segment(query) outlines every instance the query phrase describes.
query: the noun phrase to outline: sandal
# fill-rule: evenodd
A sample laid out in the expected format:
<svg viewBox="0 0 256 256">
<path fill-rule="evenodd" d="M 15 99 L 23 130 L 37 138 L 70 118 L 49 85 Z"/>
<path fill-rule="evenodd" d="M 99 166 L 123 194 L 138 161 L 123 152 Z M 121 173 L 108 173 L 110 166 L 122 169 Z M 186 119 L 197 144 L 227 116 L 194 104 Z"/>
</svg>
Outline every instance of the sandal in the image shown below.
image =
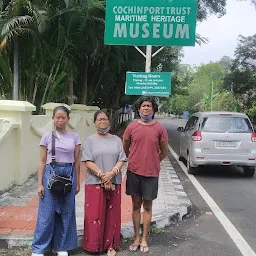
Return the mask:
<svg viewBox="0 0 256 256">
<path fill-rule="evenodd" d="M 147 245 L 140 245 L 140 252 L 143 253 L 149 253 L 149 246 Z"/>
<path fill-rule="evenodd" d="M 111 249 L 108 249 L 107 254 L 107 256 L 116 256 L 117 254 L 117 253 L 113 248 L 109 248 Z"/>
<path fill-rule="evenodd" d="M 131 244 L 129 247 L 129 251 L 132 252 L 136 252 L 140 249 L 140 245 L 138 244 L 139 245 L 135 244 Z"/>
</svg>

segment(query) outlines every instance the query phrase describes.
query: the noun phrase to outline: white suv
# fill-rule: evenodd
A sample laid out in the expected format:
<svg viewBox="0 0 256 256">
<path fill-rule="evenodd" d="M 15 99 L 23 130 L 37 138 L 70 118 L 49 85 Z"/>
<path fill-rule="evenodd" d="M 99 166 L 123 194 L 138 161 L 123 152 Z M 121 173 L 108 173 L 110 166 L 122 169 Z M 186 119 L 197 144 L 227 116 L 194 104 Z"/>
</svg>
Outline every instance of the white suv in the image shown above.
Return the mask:
<svg viewBox="0 0 256 256">
<path fill-rule="evenodd" d="M 241 113 L 227 112 L 198 112 L 191 116 L 186 124 L 185 128 L 180 127 L 176 130 L 181 131 L 180 138 L 179 160 L 185 158 L 187 161 L 187 167 L 188 173 L 193 174 L 197 171 L 197 167 L 205 165 L 229 165 L 242 166 L 246 176 L 253 176 L 255 172 L 256 154 L 256 134 L 253 129 L 253 127 L 247 115 Z"/>
</svg>

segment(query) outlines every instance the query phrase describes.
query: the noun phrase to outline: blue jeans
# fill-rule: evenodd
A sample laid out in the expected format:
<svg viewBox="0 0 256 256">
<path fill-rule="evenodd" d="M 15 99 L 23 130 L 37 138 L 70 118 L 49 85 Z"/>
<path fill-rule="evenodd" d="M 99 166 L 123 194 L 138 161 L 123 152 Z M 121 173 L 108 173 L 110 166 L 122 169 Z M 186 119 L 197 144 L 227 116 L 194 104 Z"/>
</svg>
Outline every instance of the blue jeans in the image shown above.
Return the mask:
<svg viewBox="0 0 256 256">
<path fill-rule="evenodd" d="M 37 223 L 32 244 L 32 253 L 42 254 L 50 249 L 54 249 L 56 251 L 67 251 L 72 250 L 77 248 L 77 234 L 76 221 L 75 206 L 76 184 L 76 172 L 73 164 L 57 164 L 55 168 L 55 173 L 58 175 L 68 177 L 72 174 L 72 191 L 65 197 L 61 198 L 54 196 L 51 192 L 47 187 L 47 183 L 50 176 L 53 170 L 51 165 L 47 164 L 43 174 L 44 197 L 39 199 L 39 205 Z"/>
</svg>

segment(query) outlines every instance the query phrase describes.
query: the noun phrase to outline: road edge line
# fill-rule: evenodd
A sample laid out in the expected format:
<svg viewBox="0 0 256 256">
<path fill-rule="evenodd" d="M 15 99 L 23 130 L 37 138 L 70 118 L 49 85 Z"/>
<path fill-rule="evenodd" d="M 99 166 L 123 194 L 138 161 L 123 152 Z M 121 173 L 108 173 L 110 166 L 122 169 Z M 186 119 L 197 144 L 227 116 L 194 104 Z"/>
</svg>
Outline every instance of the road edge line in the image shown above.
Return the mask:
<svg viewBox="0 0 256 256">
<path fill-rule="evenodd" d="M 183 162 L 179 161 L 178 156 L 169 144 L 168 143 L 168 147 L 173 156 L 183 171 L 190 180 L 199 193 L 211 209 L 221 224 L 235 244 L 240 251 L 244 256 L 256 256 L 256 254 L 252 249 L 250 246 L 239 232 L 227 217 L 217 204 L 210 196 L 207 192 L 193 175 L 188 174 L 187 171 L 186 167 Z"/>
</svg>

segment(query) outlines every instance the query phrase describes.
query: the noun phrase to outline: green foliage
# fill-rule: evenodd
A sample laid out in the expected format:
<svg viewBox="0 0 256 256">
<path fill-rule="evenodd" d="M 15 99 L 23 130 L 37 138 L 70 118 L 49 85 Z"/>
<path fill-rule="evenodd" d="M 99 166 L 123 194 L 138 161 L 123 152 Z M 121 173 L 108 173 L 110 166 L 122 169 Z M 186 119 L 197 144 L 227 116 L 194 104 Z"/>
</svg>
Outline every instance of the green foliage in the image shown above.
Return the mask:
<svg viewBox="0 0 256 256">
<path fill-rule="evenodd" d="M 239 104 L 235 97 L 233 93 L 222 89 L 225 75 L 230 73 L 229 67 L 230 67 L 231 60 L 227 58 L 223 58 L 220 62 L 214 62 L 194 68 L 186 65 L 179 65 L 178 77 L 179 85 L 179 89 L 178 93 L 172 96 L 168 102 L 164 106 L 164 110 L 167 112 L 171 111 L 172 113 L 181 114 L 186 110 L 192 113 L 194 112 L 201 111 L 221 110 L 238 111 L 239 109 Z"/>
<path fill-rule="evenodd" d="M 220 17 L 226 14 L 226 9 L 225 11 L 226 4 L 226 0 L 217 0 L 219 1 L 213 0 L 200 0 L 202 1 L 198 1 L 198 9 L 197 16 L 199 21 L 203 21 L 203 20 L 207 19 L 208 15 L 213 13 L 217 15 Z"/>
<path fill-rule="evenodd" d="M 9 66 L 8 59 L 5 53 L 4 52 L 0 52 L 0 89 L 1 87 L 0 95 L 0 99 L 10 98 L 10 95 L 7 94 L 12 91 L 12 73 Z"/>
<path fill-rule="evenodd" d="M 248 114 L 251 116 L 256 116 L 256 106 L 253 106 L 253 107 L 249 109 Z"/>
<path fill-rule="evenodd" d="M 165 233 L 166 232 L 165 228 L 160 228 L 155 225 L 152 225 L 150 228 L 149 234 L 150 233 Z"/>
<path fill-rule="evenodd" d="M 238 101 L 235 96 L 232 92 L 224 91 L 221 92 L 215 96 L 213 103 L 213 107 L 215 111 L 223 111 L 240 112 L 241 110 L 241 106 L 240 106 Z"/>
<path fill-rule="evenodd" d="M 171 98 L 170 103 L 170 110 L 172 113 L 179 114 L 183 114 L 183 111 L 188 109 L 189 107 L 189 97 L 184 95 L 178 95 L 175 97 Z"/>
<path fill-rule="evenodd" d="M 11 0 L 5 0 L 0 2 L 0 29 L 1 33 L 0 72 L 0 96 L 11 100 L 12 91 L 14 43 L 15 38 L 19 39 L 20 86 L 19 95 L 20 100 L 28 100 L 40 108 L 47 100 L 59 101 L 67 103 L 72 99 L 77 103 L 92 104 L 114 109 L 126 104 L 131 104 L 137 97 L 124 95 L 125 76 L 126 71 L 144 71 L 145 59 L 131 46 L 112 46 L 104 45 L 105 13 L 105 0 Z M 182 54 L 181 47 L 167 47 L 152 59 L 152 71 L 168 71 L 173 73 L 172 86 L 173 95 L 179 93 L 186 99 L 195 70 L 185 70 L 191 67 L 184 67 L 184 71 L 180 71 L 178 67 Z M 214 13 L 220 16 L 225 14 L 226 0 L 215 1 L 211 0 L 203 0 L 199 2 L 198 17 L 200 21 L 206 19 L 208 14 Z M 173 105 L 177 111 L 182 111 L 182 107 L 187 108 L 188 104 L 183 105 L 181 98 L 175 99 Z M 202 36 L 197 35 L 197 42 L 202 43 L 208 40 Z M 168 99 L 161 99 L 166 106 L 170 103 Z M 153 47 L 154 52 L 159 47 Z M 145 52 L 145 47 L 140 48 Z"/>
<path fill-rule="evenodd" d="M 224 72 L 224 76 L 227 75 L 231 72 L 231 70 L 233 63 L 233 59 L 228 56 L 223 56 L 218 63 L 219 63 L 219 65 L 223 68 Z"/>
<path fill-rule="evenodd" d="M 235 59 L 225 56 L 218 62 L 214 62 L 194 68 L 179 65 L 179 74 L 178 78 L 179 89 L 178 94 L 174 95 L 164 106 L 165 110 L 171 111 L 181 114 L 185 109 L 191 112 L 202 111 L 211 111 L 209 110 L 248 112 L 252 119 L 256 119 L 255 109 L 256 99 L 255 101 L 256 91 L 256 34 L 252 36 L 246 37 L 240 35 L 237 47 L 235 53 Z"/>
<path fill-rule="evenodd" d="M 232 64 L 231 72 L 227 74 L 224 80 L 224 88 L 229 89 L 227 88 L 232 88 L 232 90 L 241 103 L 243 107 L 243 112 L 253 107 L 256 102 L 255 100 L 256 80 L 256 33 L 255 35 L 246 37 L 240 35 L 238 40 L 239 42 L 236 49 L 235 54 L 235 58 Z"/>
<path fill-rule="evenodd" d="M 219 63 L 215 62 L 211 62 L 211 63 L 204 65 L 199 66 L 195 71 L 193 77 L 192 81 L 187 85 L 189 97 L 188 109 L 190 112 L 203 111 L 211 111 L 212 102 L 215 98 L 215 96 L 220 90 L 222 83 L 224 75 L 224 70 Z"/>
<path fill-rule="evenodd" d="M 254 125 L 256 122 L 256 106 L 254 106 L 250 108 L 247 113 Z"/>
</svg>

